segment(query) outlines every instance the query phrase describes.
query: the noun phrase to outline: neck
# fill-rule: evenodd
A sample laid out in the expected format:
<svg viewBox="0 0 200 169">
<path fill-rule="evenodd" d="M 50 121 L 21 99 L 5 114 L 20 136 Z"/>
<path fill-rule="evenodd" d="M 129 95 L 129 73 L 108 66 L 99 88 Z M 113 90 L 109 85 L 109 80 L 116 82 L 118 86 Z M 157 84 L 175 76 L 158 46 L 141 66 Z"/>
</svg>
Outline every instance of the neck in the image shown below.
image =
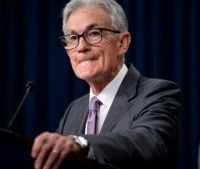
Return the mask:
<svg viewBox="0 0 200 169">
<path fill-rule="evenodd" d="M 94 81 L 88 82 L 89 85 L 95 95 L 97 95 L 111 82 L 119 72 L 122 67 L 123 63 L 122 65 L 119 65 L 116 70 L 117 71 L 113 71 L 113 73 L 112 73 L 107 76 L 105 76 L 101 79 Z"/>
</svg>

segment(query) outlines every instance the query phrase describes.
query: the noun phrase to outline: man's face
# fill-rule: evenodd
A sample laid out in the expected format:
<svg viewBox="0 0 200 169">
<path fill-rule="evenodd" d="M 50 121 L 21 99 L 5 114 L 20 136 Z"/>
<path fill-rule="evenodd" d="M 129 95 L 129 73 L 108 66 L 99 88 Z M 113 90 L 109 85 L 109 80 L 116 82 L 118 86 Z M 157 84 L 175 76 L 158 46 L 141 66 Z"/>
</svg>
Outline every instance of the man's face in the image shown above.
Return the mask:
<svg viewBox="0 0 200 169">
<path fill-rule="evenodd" d="M 120 34 L 116 34 L 108 31 L 103 31 L 102 41 L 94 46 L 87 43 L 82 36 L 79 40 L 79 43 L 77 47 L 73 49 L 67 50 L 71 63 L 73 69 L 77 77 L 86 81 L 89 83 L 105 83 L 110 81 L 117 74 L 121 67 L 123 53 L 121 49 L 121 38 Z M 74 32 L 80 34 L 88 29 L 97 28 L 105 28 L 112 29 L 110 25 L 111 25 L 110 20 L 107 14 L 103 9 L 92 6 L 88 7 L 88 6 L 79 9 L 73 12 L 70 16 L 67 22 L 65 31 L 69 34 Z"/>
</svg>

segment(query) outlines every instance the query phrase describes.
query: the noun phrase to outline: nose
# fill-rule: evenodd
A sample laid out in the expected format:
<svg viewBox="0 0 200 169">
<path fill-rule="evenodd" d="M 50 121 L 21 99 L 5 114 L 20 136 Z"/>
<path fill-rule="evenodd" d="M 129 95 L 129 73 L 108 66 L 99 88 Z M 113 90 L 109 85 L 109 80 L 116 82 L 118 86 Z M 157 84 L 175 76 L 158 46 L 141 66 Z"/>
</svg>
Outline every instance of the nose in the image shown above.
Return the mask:
<svg viewBox="0 0 200 169">
<path fill-rule="evenodd" d="M 77 48 L 78 51 L 81 52 L 89 49 L 90 47 L 90 46 L 87 42 L 83 37 L 80 37 L 79 42 Z"/>
</svg>

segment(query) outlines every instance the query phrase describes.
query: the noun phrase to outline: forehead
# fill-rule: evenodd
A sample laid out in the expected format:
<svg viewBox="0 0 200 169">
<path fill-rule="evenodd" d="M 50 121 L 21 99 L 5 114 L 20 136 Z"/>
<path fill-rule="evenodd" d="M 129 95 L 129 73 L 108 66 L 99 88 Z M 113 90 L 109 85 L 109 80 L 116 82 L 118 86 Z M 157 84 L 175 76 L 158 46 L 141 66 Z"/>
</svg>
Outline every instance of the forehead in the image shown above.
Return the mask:
<svg viewBox="0 0 200 169">
<path fill-rule="evenodd" d="M 66 23 L 66 27 L 65 30 L 67 31 L 71 31 L 75 30 L 76 31 L 80 31 L 80 32 L 86 29 L 88 26 L 93 25 L 99 26 L 102 27 L 106 27 L 110 25 L 110 19 L 109 15 L 103 8 L 95 6 L 85 6 L 80 8 L 79 8 L 71 13 L 71 14 L 68 19 Z"/>
</svg>

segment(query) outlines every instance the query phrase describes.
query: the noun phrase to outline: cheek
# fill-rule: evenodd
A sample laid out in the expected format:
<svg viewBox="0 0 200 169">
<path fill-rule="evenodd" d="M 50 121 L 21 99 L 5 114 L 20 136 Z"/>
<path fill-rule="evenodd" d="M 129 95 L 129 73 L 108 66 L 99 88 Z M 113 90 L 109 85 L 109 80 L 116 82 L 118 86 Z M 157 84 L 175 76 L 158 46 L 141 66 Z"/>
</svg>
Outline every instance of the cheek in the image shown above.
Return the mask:
<svg viewBox="0 0 200 169">
<path fill-rule="evenodd" d="M 77 67 L 78 63 L 78 62 L 74 60 L 75 59 L 71 57 L 70 60 L 71 66 L 75 74 L 77 73 L 77 69 L 78 65 Z"/>
<path fill-rule="evenodd" d="M 68 58 L 73 66 L 77 61 L 76 56 L 74 52 L 67 52 L 67 60 Z"/>
<path fill-rule="evenodd" d="M 118 55 L 118 51 L 116 47 L 114 48 L 115 47 L 111 47 L 110 50 L 109 50 L 106 52 L 104 58 L 105 56 L 104 60 L 105 59 L 106 64 L 113 65 L 115 65 L 117 61 L 118 62 L 119 62 L 119 58 L 120 58 Z"/>
<path fill-rule="evenodd" d="M 67 53 L 67 59 L 69 59 L 71 64 L 72 69 L 75 71 L 76 66 L 77 62 L 75 58 L 74 56 L 73 58 L 73 54 L 71 54 Z"/>
</svg>

